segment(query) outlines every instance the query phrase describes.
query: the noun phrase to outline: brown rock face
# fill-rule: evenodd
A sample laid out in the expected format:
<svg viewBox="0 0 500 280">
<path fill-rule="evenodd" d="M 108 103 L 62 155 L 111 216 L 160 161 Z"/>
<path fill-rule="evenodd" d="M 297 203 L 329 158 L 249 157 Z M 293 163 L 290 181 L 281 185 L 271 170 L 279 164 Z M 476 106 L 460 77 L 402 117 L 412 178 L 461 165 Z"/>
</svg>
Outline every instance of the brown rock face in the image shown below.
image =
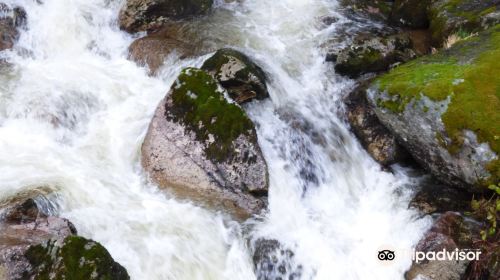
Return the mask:
<svg viewBox="0 0 500 280">
<path fill-rule="evenodd" d="M 15 42 L 19 36 L 18 28 L 24 26 L 26 21 L 26 13 L 22 7 L 16 7 L 12 8 L 7 5 L 3 3 L 0 3 L 0 51 L 12 48 Z"/>
<path fill-rule="evenodd" d="M 147 66 L 150 70 L 151 74 L 155 74 L 159 68 L 163 65 L 166 58 L 174 52 L 182 59 L 193 56 L 202 54 L 201 43 L 196 41 L 197 39 L 188 28 L 181 23 L 172 23 L 166 25 L 161 29 L 136 40 L 129 46 L 129 58 L 139 64 Z"/>
<path fill-rule="evenodd" d="M 372 157 L 383 166 L 387 166 L 408 158 L 409 157 L 406 151 L 398 143 L 395 136 L 392 135 L 389 130 L 382 125 L 368 103 L 366 97 L 366 85 L 362 85 L 349 94 L 346 100 L 347 114 L 347 118 L 352 130 L 363 146 Z"/>
<path fill-rule="evenodd" d="M 471 249 L 473 240 L 472 236 L 475 234 L 474 229 L 478 227 L 471 222 L 466 220 L 461 216 L 453 212 L 446 212 L 437 219 L 432 227 L 419 242 L 416 247 L 416 251 L 429 252 L 431 251 L 436 252 L 445 249 L 450 252 L 456 249 Z M 436 279 L 451 280 L 460 279 L 465 273 L 470 261 L 466 260 L 461 261 L 451 260 L 431 260 L 418 263 L 414 262 L 411 268 L 405 275 L 406 280 L 421 279 Z"/>
<path fill-rule="evenodd" d="M 169 20 L 179 20 L 207 13 L 213 5 L 213 0 L 128 0 L 120 12 L 119 18 L 120 28 L 129 32 L 135 32 L 148 30 L 152 28 L 157 28 Z"/>
</svg>

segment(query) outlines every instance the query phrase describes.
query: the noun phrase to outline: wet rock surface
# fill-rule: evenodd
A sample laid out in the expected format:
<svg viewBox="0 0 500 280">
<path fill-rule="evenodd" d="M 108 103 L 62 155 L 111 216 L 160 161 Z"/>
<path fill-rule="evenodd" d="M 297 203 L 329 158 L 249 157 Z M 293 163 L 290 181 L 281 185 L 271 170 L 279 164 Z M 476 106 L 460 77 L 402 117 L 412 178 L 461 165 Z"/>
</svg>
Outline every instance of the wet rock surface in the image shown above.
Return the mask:
<svg viewBox="0 0 500 280">
<path fill-rule="evenodd" d="M 422 182 L 419 189 L 411 201 L 409 206 L 417 209 L 424 214 L 430 214 L 443 213 L 449 211 L 460 212 L 462 213 L 469 210 L 471 201 L 473 197 L 473 195 L 465 191 L 459 189 L 444 185 L 432 177 L 430 177 L 423 182 Z"/>
<path fill-rule="evenodd" d="M 478 234 L 475 229 L 478 227 L 473 221 L 468 220 L 453 212 L 446 212 L 437 219 L 431 228 L 418 243 L 415 250 L 422 252 L 437 252 L 445 249 L 450 252 L 456 249 L 472 249 L 473 236 Z M 465 273 L 470 261 L 466 260 L 426 260 L 419 263 L 414 262 L 411 268 L 405 275 L 406 280 L 421 279 L 461 279 Z"/>
<path fill-rule="evenodd" d="M 169 21 L 174 20 L 179 20 L 188 18 L 199 15 L 206 14 L 211 8 L 213 4 L 213 0 L 127 0 L 124 6 L 120 12 L 119 19 L 120 28 L 129 32 L 133 32 L 144 31 L 157 28 Z"/>
<path fill-rule="evenodd" d="M 160 29 L 134 41 L 129 48 L 129 58 L 140 65 L 147 66 L 152 74 L 155 74 L 164 63 L 168 56 L 175 52 L 178 57 L 182 59 L 202 54 L 201 43 L 197 37 L 193 35 L 189 28 L 181 23 L 171 23 L 165 25 Z"/>
<path fill-rule="evenodd" d="M 228 101 L 218 87 L 217 81 L 205 71 L 193 68 L 186 68 L 179 76 L 165 99 L 159 105 L 151 123 L 142 147 L 142 165 L 154 181 L 162 187 L 171 190 L 179 196 L 197 201 L 209 206 L 225 210 L 239 218 L 245 218 L 260 211 L 265 208 L 268 185 L 267 166 L 257 141 L 257 135 L 253 124 L 246 114 L 239 106 Z"/>
<path fill-rule="evenodd" d="M 380 21 L 384 22 L 389 18 L 392 8 L 394 1 L 387 0 L 340 0 L 340 6 L 347 10 L 348 15 L 359 17 L 366 17 L 376 21 Z"/>
<path fill-rule="evenodd" d="M 269 97 L 266 84 L 266 76 L 263 70 L 257 65 L 246 55 L 236 50 L 227 48 L 218 50 L 213 56 L 206 60 L 201 68 L 213 75 L 218 82 L 227 90 L 231 98 L 240 104 L 255 99 L 264 99 Z"/>
<path fill-rule="evenodd" d="M 393 8 L 391 12 L 390 18 L 390 22 L 395 25 L 400 26 L 404 26 L 414 28 L 427 28 L 429 25 L 428 10 L 430 3 L 431 5 L 432 0 L 395 0 Z"/>
<path fill-rule="evenodd" d="M 26 22 L 26 13 L 23 8 L 18 6 L 12 7 L 4 3 L 0 3 L 0 51 L 12 48 L 19 37 L 19 33 L 18 28 L 25 26 Z"/>
</svg>

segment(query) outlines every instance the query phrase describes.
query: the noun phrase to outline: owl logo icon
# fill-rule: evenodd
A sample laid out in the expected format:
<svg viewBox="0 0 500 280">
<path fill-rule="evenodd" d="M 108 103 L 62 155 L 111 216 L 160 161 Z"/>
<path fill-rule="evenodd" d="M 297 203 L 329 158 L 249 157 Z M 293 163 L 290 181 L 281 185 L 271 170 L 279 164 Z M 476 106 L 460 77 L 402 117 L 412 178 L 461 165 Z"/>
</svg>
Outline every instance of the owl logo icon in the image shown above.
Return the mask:
<svg viewBox="0 0 500 280">
<path fill-rule="evenodd" d="M 383 250 L 378 252 L 378 259 L 382 261 L 390 261 L 394 260 L 395 256 L 395 255 L 394 251 L 387 250 Z"/>
</svg>

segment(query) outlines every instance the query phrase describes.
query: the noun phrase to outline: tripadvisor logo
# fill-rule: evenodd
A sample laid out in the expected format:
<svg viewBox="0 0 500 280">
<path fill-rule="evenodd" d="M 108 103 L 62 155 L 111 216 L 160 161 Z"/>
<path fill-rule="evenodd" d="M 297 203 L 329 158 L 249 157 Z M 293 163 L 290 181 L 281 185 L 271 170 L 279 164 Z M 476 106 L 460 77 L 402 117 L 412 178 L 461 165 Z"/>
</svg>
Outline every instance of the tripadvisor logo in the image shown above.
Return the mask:
<svg viewBox="0 0 500 280">
<path fill-rule="evenodd" d="M 450 251 L 445 249 L 436 252 L 434 251 L 423 252 L 421 251 L 414 251 L 412 255 L 414 256 L 412 260 L 418 263 L 422 261 L 443 261 L 447 260 L 452 261 L 462 261 L 467 260 L 469 261 L 478 260 L 481 253 L 481 251 L 477 250 L 464 249 L 462 250 L 457 249 Z"/>
</svg>

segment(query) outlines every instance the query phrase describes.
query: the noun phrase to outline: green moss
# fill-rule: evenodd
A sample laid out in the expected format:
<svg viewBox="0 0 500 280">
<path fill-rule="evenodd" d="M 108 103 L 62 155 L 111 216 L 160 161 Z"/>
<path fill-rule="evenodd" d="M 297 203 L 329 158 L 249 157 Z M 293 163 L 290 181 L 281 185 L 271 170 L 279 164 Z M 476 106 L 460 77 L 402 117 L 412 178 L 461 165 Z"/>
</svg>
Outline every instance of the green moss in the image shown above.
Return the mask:
<svg viewBox="0 0 500 280">
<path fill-rule="evenodd" d="M 61 245 L 52 239 L 46 243 L 30 247 L 25 254 L 30 263 L 33 267 L 34 272 L 33 276 L 35 280 L 46 280 L 50 279 L 57 280 L 69 279 L 80 280 L 94 279 L 109 280 L 115 280 L 130 279 L 125 269 L 115 262 L 105 248 L 101 245 L 93 241 L 77 236 L 70 236 L 65 239 Z"/>
<path fill-rule="evenodd" d="M 431 22 L 430 27 L 434 43 L 438 46 L 444 42 L 449 35 L 456 33 L 460 30 L 468 34 L 480 31 L 480 30 L 484 29 L 481 24 L 482 18 L 487 15 L 496 11 L 496 3 L 492 0 L 486 0 L 492 3 L 469 3 L 472 1 L 458 0 L 448 0 L 439 2 L 433 5 L 429 12 L 430 22 Z"/>
<path fill-rule="evenodd" d="M 466 40 L 454 46 L 449 50 L 433 56 L 421 58 L 396 68 L 380 78 L 376 82 L 380 89 L 396 97 L 397 104 L 378 102 L 379 105 L 395 112 L 400 112 L 411 100 L 418 99 L 423 95 L 435 101 L 444 101 L 450 96 L 451 100 L 446 112 L 441 116 L 446 129 L 447 135 L 453 141 L 447 146 L 452 153 L 459 151 L 463 141 L 463 133 L 465 129 L 473 131 L 478 137 L 479 141 L 488 143 L 494 152 L 500 155 L 500 80 L 498 76 L 500 70 L 500 24 L 489 31 L 482 34 L 477 38 Z M 489 169 L 497 182 L 500 177 L 500 166 L 498 160 L 490 164 Z M 476 46 L 481 43 L 481 47 Z"/>
<path fill-rule="evenodd" d="M 173 108 L 167 108 L 167 119 L 183 123 L 187 128 L 195 133 L 199 141 L 209 141 L 213 136 L 213 142 L 209 143 L 205 152 L 207 157 L 216 161 L 224 161 L 232 158 L 235 153 L 233 143 L 240 135 L 245 135 L 251 137 L 255 137 L 254 127 L 253 124 L 244 111 L 237 105 L 229 102 L 224 98 L 223 93 L 219 91 L 217 83 L 209 74 L 202 70 L 193 68 L 188 68 L 183 70 L 179 76 L 177 81 L 172 87 L 172 92 Z"/>
</svg>

